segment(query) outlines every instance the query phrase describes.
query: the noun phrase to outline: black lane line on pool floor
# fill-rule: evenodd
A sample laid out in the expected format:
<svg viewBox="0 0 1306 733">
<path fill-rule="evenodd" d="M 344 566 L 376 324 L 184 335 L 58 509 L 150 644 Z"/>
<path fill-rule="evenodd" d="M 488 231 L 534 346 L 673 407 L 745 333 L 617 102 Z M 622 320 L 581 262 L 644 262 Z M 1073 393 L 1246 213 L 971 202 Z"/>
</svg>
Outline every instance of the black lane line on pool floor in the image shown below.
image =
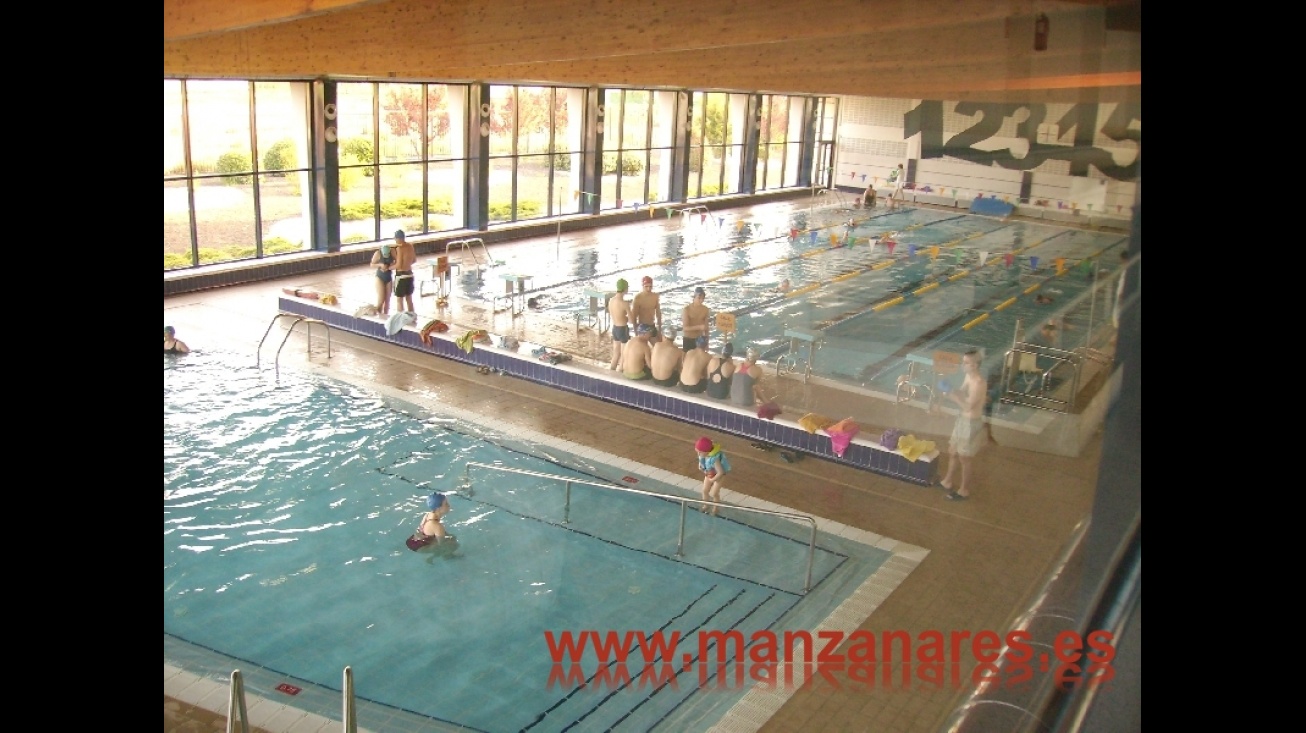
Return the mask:
<svg viewBox="0 0 1306 733">
<path fill-rule="evenodd" d="M 596 669 L 595 674 L 586 679 L 584 685 L 578 686 L 555 703 L 537 715 L 531 723 L 520 730 L 524 731 L 528 730 L 544 720 L 547 715 L 570 699 L 579 692 L 584 689 L 600 675 Z M 687 605 L 678 613 L 666 621 L 655 633 L 662 633 L 673 623 L 687 614 L 719 586 L 714 584 Z M 742 588 L 728 601 L 707 617 L 709 619 L 715 616 L 720 609 L 732 602 L 746 591 Z M 607 670 L 622 660 L 614 660 L 606 665 Z M 690 632 L 702 627 L 701 623 Z"/>
</svg>

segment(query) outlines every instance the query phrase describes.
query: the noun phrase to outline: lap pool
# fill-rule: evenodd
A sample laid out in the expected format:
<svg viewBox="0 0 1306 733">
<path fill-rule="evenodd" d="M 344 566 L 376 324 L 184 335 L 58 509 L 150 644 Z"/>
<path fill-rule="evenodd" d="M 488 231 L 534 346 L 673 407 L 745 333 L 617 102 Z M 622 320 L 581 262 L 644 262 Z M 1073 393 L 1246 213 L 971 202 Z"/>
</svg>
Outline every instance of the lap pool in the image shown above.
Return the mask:
<svg viewBox="0 0 1306 733">
<path fill-rule="evenodd" d="M 708 730 L 751 694 L 749 684 L 703 687 L 692 670 L 652 684 L 622 684 L 589 648 L 578 663 L 588 688 L 567 682 L 577 670 L 568 662 L 561 676 L 549 653 L 545 632 L 660 632 L 691 638 L 703 631 L 813 630 L 839 623 L 857 627 L 925 553 L 884 539 L 873 544 L 821 519 L 806 592 L 810 527 L 787 519 L 728 510 L 715 520 L 689 509 L 679 557 L 680 502 L 594 487 L 582 481 L 692 497 L 694 484 L 644 466 L 449 410 L 434 411 L 393 396 L 307 373 L 281 372 L 279 380 L 232 354 L 199 352 L 165 362 L 164 568 L 165 668 L 222 682 L 234 667 L 241 669 L 250 695 L 286 703 L 285 686 L 308 691 L 287 704 L 339 721 L 342 669 L 352 668 L 362 727 L 374 731 Z M 431 552 L 412 552 L 405 546 L 433 489 L 447 493 L 453 509 L 444 522 L 458 542 Z M 682 645 L 672 661 L 677 669 L 697 659 L 697 649 Z M 575 480 L 567 496 L 562 482 L 533 473 Z M 468 462 L 515 470 L 467 469 Z"/>
</svg>

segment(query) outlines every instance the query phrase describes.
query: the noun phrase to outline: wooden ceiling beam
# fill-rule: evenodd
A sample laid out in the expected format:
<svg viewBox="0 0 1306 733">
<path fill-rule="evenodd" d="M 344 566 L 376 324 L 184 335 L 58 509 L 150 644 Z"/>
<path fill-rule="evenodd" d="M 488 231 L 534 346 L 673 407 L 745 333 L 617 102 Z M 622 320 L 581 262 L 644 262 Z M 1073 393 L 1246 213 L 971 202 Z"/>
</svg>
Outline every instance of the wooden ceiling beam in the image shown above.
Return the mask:
<svg viewBox="0 0 1306 733">
<path fill-rule="evenodd" d="M 1033 95 L 1073 97 L 1076 83 L 1090 90 L 1127 90 L 1141 85 L 1141 34 L 1106 30 L 1104 2 L 957 0 L 824 0 L 820 3 L 789 0 L 646 0 L 638 4 L 612 0 L 577 5 L 573 0 L 392 0 L 348 3 L 343 0 L 268 0 L 284 20 L 274 21 L 265 7 L 263 24 L 165 42 L 165 77 L 218 78 L 353 78 L 747 90 L 790 93 L 1009 101 Z M 1047 51 L 1033 51 L 1034 10 L 1043 8 L 1052 18 Z M 202 0 L 166 0 L 166 8 Z M 302 15 L 287 17 L 295 6 Z"/>
<path fill-rule="evenodd" d="M 233 31 L 322 15 L 357 6 L 387 1 L 383 0 L 164 0 L 164 41 L 198 37 L 216 33 Z"/>
</svg>

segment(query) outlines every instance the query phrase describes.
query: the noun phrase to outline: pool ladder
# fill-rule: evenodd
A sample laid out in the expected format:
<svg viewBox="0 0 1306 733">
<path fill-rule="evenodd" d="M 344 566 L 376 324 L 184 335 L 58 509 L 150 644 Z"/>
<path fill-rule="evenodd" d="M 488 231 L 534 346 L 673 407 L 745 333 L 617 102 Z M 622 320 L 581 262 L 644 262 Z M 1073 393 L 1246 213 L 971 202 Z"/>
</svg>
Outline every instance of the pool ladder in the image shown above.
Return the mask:
<svg viewBox="0 0 1306 733">
<path fill-rule="evenodd" d="M 482 277 L 482 270 L 491 266 L 488 250 L 482 238 L 476 237 L 466 239 L 452 240 L 446 243 L 444 254 L 448 256 L 450 250 L 456 247 L 461 249 L 463 253 L 470 253 L 476 266 L 477 280 L 480 281 Z M 479 245 L 481 252 L 484 256 L 483 261 L 481 256 L 477 254 L 476 245 Z"/>
<path fill-rule="evenodd" d="M 250 728 L 244 691 L 243 678 L 238 668 L 231 673 L 228 699 L 226 733 L 249 733 Z M 352 667 L 346 666 L 343 671 L 342 702 L 342 730 L 346 733 L 357 733 L 357 717 Z"/>
<path fill-rule="evenodd" d="M 278 348 L 274 362 L 277 377 L 279 381 L 279 357 L 282 349 L 297 325 L 302 322 L 306 324 L 307 334 L 307 347 L 309 356 L 311 357 L 311 337 L 313 324 L 321 324 L 326 328 L 327 338 L 327 358 L 331 359 L 331 329 L 329 324 L 322 320 L 285 312 L 279 312 L 271 320 L 260 342 L 256 357 L 256 368 L 261 367 L 261 354 L 263 345 L 275 324 L 283 317 L 295 319 L 287 330 L 286 334 Z"/>
<path fill-rule="evenodd" d="M 808 382 L 811 376 L 815 352 L 822 348 L 823 342 L 820 332 L 797 328 L 791 329 L 787 328 L 784 332 L 785 337 L 789 338 L 789 351 L 779 356 L 775 361 L 777 377 L 782 377 L 788 374 L 795 374 L 801 370 L 804 384 Z"/>
</svg>

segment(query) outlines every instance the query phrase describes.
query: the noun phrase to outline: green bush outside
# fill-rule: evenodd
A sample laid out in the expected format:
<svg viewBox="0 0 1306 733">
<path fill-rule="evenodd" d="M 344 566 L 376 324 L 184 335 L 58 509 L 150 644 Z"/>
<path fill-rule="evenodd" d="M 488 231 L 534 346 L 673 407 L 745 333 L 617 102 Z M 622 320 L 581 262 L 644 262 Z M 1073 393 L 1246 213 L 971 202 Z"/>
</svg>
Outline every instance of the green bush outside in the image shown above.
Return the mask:
<svg viewBox="0 0 1306 733">
<path fill-rule="evenodd" d="M 353 164 L 365 164 L 369 166 L 375 164 L 375 153 L 371 139 L 366 137 L 354 137 L 340 142 L 339 155 L 340 165 L 344 167 L 346 157 L 351 157 Z M 371 177 L 375 172 L 372 168 L 363 169 L 363 176 Z"/>
<path fill-rule="evenodd" d="M 621 170 L 624 175 L 637 174 L 643 171 L 644 165 L 643 160 L 638 154 L 628 153 L 621 157 Z M 603 170 L 604 174 L 612 174 L 617 172 L 617 153 L 605 153 L 603 157 Z"/>
<path fill-rule="evenodd" d="M 200 265 L 243 259 L 254 258 L 257 250 L 254 244 L 248 245 L 231 245 L 213 248 L 201 247 L 198 252 Z M 265 256 L 300 251 L 304 248 L 281 237 L 273 237 L 265 240 L 263 250 Z M 164 253 L 164 270 L 183 268 L 191 266 L 189 253 Z"/>
<path fill-rule="evenodd" d="M 263 170 L 270 173 L 290 170 L 298 167 L 297 156 L 293 140 L 286 138 L 276 142 L 266 152 L 263 159 Z M 284 172 L 276 175 L 284 176 Z"/>
<path fill-rule="evenodd" d="M 538 216 L 543 209 L 541 202 L 530 200 L 520 200 L 517 206 L 517 219 L 532 218 Z M 488 211 L 490 220 L 499 221 L 511 220 L 513 216 L 513 210 L 510 203 L 491 204 Z"/>
<path fill-rule="evenodd" d="M 238 151 L 231 151 L 220 156 L 217 161 L 217 172 L 226 175 L 243 173 L 247 175 L 238 175 L 225 179 L 228 183 L 245 184 L 250 183 L 250 176 L 246 174 L 253 169 L 250 157 L 247 153 Z"/>
<path fill-rule="evenodd" d="M 571 171 L 571 156 L 568 148 L 557 146 L 553 146 L 550 150 L 553 155 L 553 165 L 555 171 Z"/>
<path fill-rule="evenodd" d="M 403 198 L 386 202 L 382 207 L 381 219 L 395 219 L 403 217 L 417 217 L 420 230 L 421 200 L 417 198 Z M 371 201 L 340 205 L 340 217 L 342 221 L 357 221 L 375 218 L 375 206 Z M 440 215 L 451 215 L 453 211 L 452 202 L 449 198 L 431 199 L 428 209 L 429 213 Z"/>
<path fill-rule="evenodd" d="M 361 161 L 354 156 L 341 154 L 339 164 L 339 192 L 345 192 L 355 185 L 365 176 L 371 175 L 371 168 L 353 167 L 360 165 Z"/>
</svg>

